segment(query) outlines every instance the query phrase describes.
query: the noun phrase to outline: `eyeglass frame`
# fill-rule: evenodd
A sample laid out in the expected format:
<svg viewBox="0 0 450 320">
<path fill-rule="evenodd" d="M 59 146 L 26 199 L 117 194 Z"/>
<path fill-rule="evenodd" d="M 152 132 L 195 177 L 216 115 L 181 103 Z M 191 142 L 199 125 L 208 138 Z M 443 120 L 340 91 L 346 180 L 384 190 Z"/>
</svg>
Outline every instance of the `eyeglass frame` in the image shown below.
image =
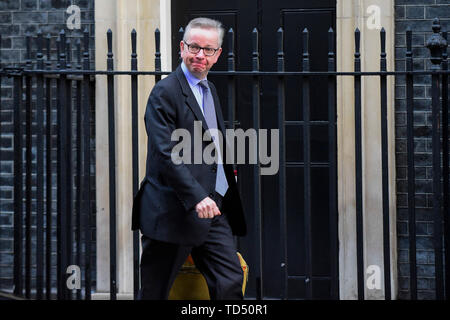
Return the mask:
<svg viewBox="0 0 450 320">
<path fill-rule="evenodd" d="M 220 48 L 215 48 L 201 47 L 197 45 L 189 44 L 185 41 L 183 39 L 183 43 L 186 44 L 188 52 L 192 54 L 197 54 L 201 51 L 200 50 L 203 50 L 204 55 L 207 56 L 214 56 Z M 199 50 L 195 53 L 190 50 L 190 49 L 193 45 L 194 46 L 198 48 Z M 210 55 L 206 53 L 205 49 L 212 50 L 214 50 L 214 52 Z"/>
</svg>

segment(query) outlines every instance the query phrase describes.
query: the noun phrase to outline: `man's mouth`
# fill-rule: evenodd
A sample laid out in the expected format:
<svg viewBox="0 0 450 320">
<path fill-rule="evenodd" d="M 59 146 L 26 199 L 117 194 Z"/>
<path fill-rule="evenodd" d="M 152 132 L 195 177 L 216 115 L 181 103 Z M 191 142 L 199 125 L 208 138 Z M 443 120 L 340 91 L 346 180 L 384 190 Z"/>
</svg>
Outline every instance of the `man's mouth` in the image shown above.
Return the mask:
<svg viewBox="0 0 450 320">
<path fill-rule="evenodd" d="M 205 66 L 203 63 L 193 62 L 193 67 L 204 68 Z"/>
</svg>

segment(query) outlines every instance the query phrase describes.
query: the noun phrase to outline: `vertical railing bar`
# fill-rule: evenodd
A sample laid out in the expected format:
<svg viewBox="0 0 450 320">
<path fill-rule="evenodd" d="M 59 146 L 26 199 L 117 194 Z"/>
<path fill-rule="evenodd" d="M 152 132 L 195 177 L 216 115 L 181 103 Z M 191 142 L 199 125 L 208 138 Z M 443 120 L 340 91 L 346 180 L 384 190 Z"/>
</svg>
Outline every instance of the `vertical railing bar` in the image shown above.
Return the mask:
<svg viewBox="0 0 450 320">
<path fill-rule="evenodd" d="M 110 210 L 110 236 L 110 300 L 116 300 L 116 205 L 115 198 L 116 194 L 115 167 L 116 162 L 115 157 L 115 112 L 114 89 L 114 76 L 110 74 L 107 76 L 108 96 L 108 121 L 109 165 L 109 188 Z M 113 71 L 112 34 L 110 28 L 107 32 L 107 42 L 108 46 L 107 61 L 107 71 Z"/>
<path fill-rule="evenodd" d="M 43 145 L 43 127 L 44 123 L 43 114 L 44 110 L 43 106 L 44 100 L 43 94 L 44 92 L 43 75 L 37 75 L 36 78 L 36 127 L 37 132 L 36 136 L 37 152 L 37 161 L 36 165 L 37 169 L 36 180 L 36 193 L 37 209 L 36 232 L 36 300 L 43 300 L 43 266 L 44 262 L 43 253 L 44 236 L 43 231 L 43 217 L 44 213 L 43 200 L 44 196 L 43 189 L 43 168 L 44 164 Z M 40 29 L 37 34 L 37 67 L 40 71 L 44 69 L 44 65 L 42 49 L 42 32 Z"/>
<path fill-rule="evenodd" d="M 57 215 L 58 225 L 57 229 L 58 261 L 58 300 L 64 300 L 68 299 L 68 294 L 65 280 L 66 276 L 65 272 L 68 265 L 67 254 L 68 239 L 67 234 L 67 226 L 68 224 L 67 217 L 69 213 L 67 212 L 69 199 L 67 199 L 69 186 L 68 183 L 69 177 L 67 176 L 68 166 L 68 160 L 67 155 L 68 149 L 67 124 L 67 82 L 65 74 L 60 74 L 58 82 L 58 105 L 57 107 L 58 117 L 58 185 L 57 189 L 58 195 L 58 211 Z M 65 33 L 63 29 L 60 33 L 60 49 L 59 64 L 61 70 L 66 70 Z"/>
<path fill-rule="evenodd" d="M 65 76 L 66 86 L 66 92 L 65 99 L 67 100 L 66 105 L 67 108 L 66 113 L 66 121 L 65 126 L 67 138 L 67 145 L 65 157 L 65 161 L 67 162 L 66 168 L 67 172 L 66 175 L 67 179 L 65 182 L 67 185 L 66 193 L 67 192 L 66 226 L 67 248 L 66 246 L 67 262 L 69 266 L 74 264 L 73 256 L 73 213 L 73 156 L 72 129 L 73 131 L 72 114 L 72 106 L 73 102 L 72 95 L 72 91 L 73 81 L 66 77 Z M 71 47 L 71 42 L 68 38 L 66 41 L 66 50 L 67 54 L 66 59 L 66 68 L 68 69 L 72 68 L 71 62 L 72 58 Z M 71 290 L 67 290 L 67 296 L 70 301 L 73 298 Z"/>
<path fill-rule="evenodd" d="M 433 45 L 427 42 L 427 46 L 431 49 L 432 54 L 431 59 L 432 64 L 431 69 L 432 87 L 432 154 L 433 188 L 433 203 L 434 235 L 435 275 L 436 299 L 441 301 L 444 297 L 443 273 L 442 236 L 442 218 L 441 175 L 441 154 L 440 131 L 440 75 L 436 72 L 441 70 L 441 63 L 442 59 L 441 55 L 436 56 L 434 50 L 440 46 L 436 40 L 439 40 L 441 27 L 438 18 L 433 21 Z"/>
<path fill-rule="evenodd" d="M 32 97 L 31 93 L 32 87 L 32 75 L 25 76 L 26 90 L 25 110 L 26 112 L 25 121 L 26 129 L 25 133 L 26 145 L 26 177 L 25 181 L 26 199 L 25 234 L 25 297 L 30 300 L 31 296 L 31 276 L 32 260 L 32 233 L 31 235 L 32 213 L 32 100 L 31 102 Z M 26 69 L 32 69 L 31 56 L 31 37 L 28 33 L 26 36 L 26 52 L 27 56 L 26 61 Z"/>
<path fill-rule="evenodd" d="M 0 138 L 1 140 L 2 132 L 2 120 L 1 118 L 3 106 L 2 108 L 2 76 L 0 73 Z M 2 45 L 2 36 L 0 32 L 0 71 L 3 71 L 2 62 L 2 57 L 1 53 Z M 0 147 L 0 169 L 3 161 L 3 153 Z M 0 198 L 0 208 L 2 204 L 2 201 Z M 1 237 L 1 233 L 0 235 Z"/>
<path fill-rule="evenodd" d="M 57 139 L 56 144 L 57 144 L 56 149 L 57 158 L 56 167 L 57 180 L 56 191 L 56 195 L 57 199 L 56 204 L 57 208 L 56 217 L 56 229 L 57 239 L 56 244 L 57 266 L 57 275 L 56 279 L 57 283 L 57 295 L 56 299 L 58 300 L 62 299 L 63 294 L 62 289 L 62 257 L 61 252 L 62 252 L 61 221 L 62 202 L 61 179 L 62 179 L 61 174 L 61 150 L 59 149 L 61 145 L 61 103 L 59 99 L 60 98 L 61 80 L 61 75 L 56 81 L 56 135 Z M 56 40 L 57 62 L 57 69 L 61 71 L 61 66 L 60 49 L 61 43 L 60 36 L 59 34 Z"/>
<path fill-rule="evenodd" d="M 448 74 L 443 74 L 442 79 L 442 135 L 443 173 L 443 202 L 444 228 L 445 272 L 445 296 L 446 300 L 450 300 L 450 229 L 449 222 L 450 224 L 449 200 L 449 192 L 450 188 L 449 183 L 449 149 L 448 118 Z M 447 45 L 443 51 L 442 71 L 448 71 L 448 60 Z M 447 32 L 442 32 L 443 39 L 447 40 Z"/>
<path fill-rule="evenodd" d="M 160 31 L 157 27 L 154 34 L 155 36 L 155 71 L 161 71 L 161 61 L 160 42 Z M 161 75 L 155 75 L 155 84 L 159 82 L 161 79 Z"/>
<path fill-rule="evenodd" d="M 179 43 L 183 40 L 184 32 L 184 31 L 183 27 L 179 27 L 181 28 L 178 31 L 178 36 L 179 40 L 177 45 L 179 46 L 177 47 L 180 47 Z M 182 61 L 181 52 L 180 50 L 178 53 L 180 55 L 178 56 L 179 60 L 178 61 L 180 65 Z"/>
<path fill-rule="evenodd" d="M 131 75 L 132 111 L 132 171 L 133 197 L 137 194 L 139 186 L 139 154 L 138 131 L 139 126 L 138 121 L 138 75 Z M 139 257 L 140 250 L 139 235 L 139 231 L 133 231 L 133 284 L 134 282 L 133 291 L 134 299 L 138 299 L 138 294 L 140 287 L 140 280 Z M 132 48 L 131 63 L 131 70 L 136 71 L 138 70 L 137 52 L 137 37 L 136 30 L 133 28 L 131 35 Z M 159 44 L 157 41 L 157 53 L 159 50 Z M 155 57 L 155 66 L 158 67 L 158 64 Z M 155 40 L 157 38 L 155 30 Z M 160 67 L 160 59 L 159 61 L 159 69 Z"/>
<path fill-rule="evenodd" d="M 46 299 L 51 300 L 51 293 L 52 285 L 51 281 L 52 277 L 52 237 L 52 170 L 52 108 L 51 87 L 52 83 L 51 79 L 47 78 L 45 79 L 46 101 L 46 246 Z M 50 44 L 51 38 L 49 33 L 46 38 L 46 65 L 47 69 L 51 69 Z"/>
<path fill-rule="evenodd" d="M 356 227 L 357 249 L 357 271 L 358 293 L 358 300 L 364 300 L 364 267 L 363 244 L 363 222 L 362 171 L 362 150 L 361 109 L 361 75 L 355 75 L 354 78 L 355 102 L 355 155 L 356 195 Z M 355 44 L 354 67 L 354 72 L 360 72 L 361 70 L 360 51 L 359 53 L 360 45 L 360 31 L 357 27 L 355 33 Z"/>
<path fill-rule="evenodd" d="M 261 195 L 261 188 L 260 167 L 258 160 L 253 167 L 253 196 L 256 224 L 255 222 L 256 230 L 257 260 L 256 273 L 256 295 L 259 300 L 264 299 L 263 264 L 263 249 L 262 228 Z M 254 128 L 258 133 L 260 126 L 260 79 L 256 74 L 252 80 L 252 117 Z M 252 32 L 252 42 L 253 46 L 252 61 L 252 71 L 259 71 L 260 66 L 259 63 L 259 35 L 258 31 L 255 27 Z M 249 146 L 252 148 L 258 150 L 258 146 Z M 254 154 L 258 154 L 256 151 Z"/>
<path fill-rule="evenodd" d="M 72 67 L 72 57 L 71 40 L 68 38 L 66 38 L 66 43 L 65 41 L 66 49 L 66 67 L 67 69 L 71 69 Z"/>
<path fill-rule="evenodd" d="M 409 238 L 410 288 L 411 300 L 417 300 L 417 274 L 416 251 L 416 225 L 415 202 L 415 175 L 414 152 L 414 117 L 413 82 L 414 80 L 412 72 L 406 75 L 406 92 L 407 114 L 407 161 L 408 183 L 408 220 Z M 412 45 L 412 32 L 409 28 L 406 33 L 407 48 L 406 55 L 406 71 L 411 72 L 413 71 Z"/>
<path fill-rule="evenodd" d="M 383 248 L 384 270 L 384 278 L 385 300 L 391 300 L 391 290 L 390 267 L 390 227 L 389 216 L 390 212 L 389 207 L 389 178 L 388 155 L 388 135 L 387 112 L 387 75 L 380 75 L 381 113 L 381 138 L 382 150 L 381 155 L 382 169 L 382 195 L 383 217 Z M 380 55 L 380 71 L 386 71 L 386 33 L 384 27 L 380 31 L 381 52 Z"/>
<path fill-rule="evenodd" d="M 57 63 L 56 67 L 57 69 L 61 69 L 61 60 L 60 56 L 61 46 L 61 42 L 60 35 L 59 35 L 56 40 L 56 44 L 57 58 Z"/>
<path fill-rule="evenodd" d="M 91 300 L 91 267 L 90 263 L 91 259 L 90 257 L 91 251 L 91 237 L 90 214 L 91 210 L 90 199 L 90 111 L 90 75 L 83 75 L 83 103 L 82 120 L 83 126 L 82 130 L 83 140 L 83 151 L 84 177 L 82 186 L 83 196 L 83 207 L 82 211 L 84 215 L 83 223 L 85 242 L 85 300 Z M 87 29 L 85 29 L 83 34 L 84 38 L 83 67 L 84 70 L 90 70 L 89 53 L 89 33 Z"/>
<path fill-rule="evenodd" d="M 14 77 L 14 157 L 14 230 L 14 294 L 18 296 L 23 296 L 23 245 L 22 241 L 23 237 L 23 157 L 22 150 L 23 146 L 22 137 L 22 103 L 23 77 L 18 75 Z"/>
<path fill-rule="evenodd" d="M 313 297 L 312 254 L 312 230 L 311 207 L 311 149 L 310 116 L 310 89 L 309 82 L 310 80 L 308 76 L 302 76 L 302 96 L 303 118 L 303 149 L 304 155 L 304 209 L 305 255 L 305 284 L 306 298 L 310 301 Z M 302 72 L 310 72 L 309 49 L 309 32 L 307 28 L 305 28 L 302 33 L 303 44 L 302 65 L 303 65 Z"/>
<path fill-rule="evenodd" d="M 336 76 L 329 75 L 328 78 L 328 120 L 329 150 L 328 149 L 329 159 L 329 194 L 330 244 L 330 263 L 331 267 L 330 274 L 331 278 L 330 291 L 330 297 L 334 300 L 338 300 L 339 296 L 338 291 L 339 290 L 338 285 L 339 276 L 338 269 L 338 254 L 339 250 L 338 243 L 338 222 L 337 199 L 337 154 L 336 150 L 337 146 L 336 129 L 336 96 L 335 92 L 336 88 Z M 335 54 L 334 50 L 335 46 L 334 30 L 330 27 L 328 34 L 328 72 L 335 72 Z"/>
<path fill-rule="evenodd" d="M 2 121 L 1 117 L 2 113 L 2 76 L 0 73 L 0 138 L 1 140 L 2 130 Z M 0 71 L 3 71 L 2 62 L 1 52 L 2 46 L 2 36 L 0 32 Z M 0 147 L 0 169 L 3 161 L 3 153 Z M 2 204 L 1 198 L 0 201 L 0 208 Z"/>
<path fill-rule="evenodd" d="M 440 155 L 440 132 L 439 128 L 440 124 L 440 109 L 439 104 L 440 100 L 439 93 L 440 83 L 439 74 L 434 72 L 432 75 L 432 132 L 433 166 L 433 206 L 434 228 L 435 261 L 436 276 L 436 298 L 439 300 L 443 299 L 443 274 L 442 265 L 443 261 L 442 256 L 442 243 L 441 196 L 441 173 L 440 166 L 441 162 Z"/>
<path fill-rule="evenodd" d="M 2 76 L 0 73 L 0 138 L 1 140 L 2 130 L 2 121 L 1 117 L 2 113 Z M 2 68 L 2 60 L 1 56 L 2 42 L 2 36 L 0 32 L 0 70 L 3 71 Z M 3 153 L 0 147 L 0 168 L 1 168 L 3 157 Z M 0 201 L 0 208 L 2 204 L 1 198 Z"/>
<path fill-rule="evenodd" d="M 0 73 L 0 138 L 1 140 L 2 130 L 2 123 L 1 119 L 2 109 L 2 76 Z M 2 68 L 2 60 L 1 56 L 2 42 L 2 36 L 0 32 L 0 70 L 3 71 Z M 3 157 L 3 153 L 0 147 L 0 168 L 1 168 Z M 2 204 L 1 198 L 0 201 L 0 208 Z"/>
<path fill-rule="evenodd" d="M 281 248 L 280 252 L 281 284 L 281 299 L 285 300 L 288 299 L 288 289 L 289 285 L 288 280 L 288 271 L 287 220 L 287 212 L 286 203 L 287 199 L 286 190 L 286 155 L 285 120 L 285 103 L 286 99 L 285 94 L 285 76 L 279 75 L 277 81 L 278 81 L 277 94 L 279 141 L 279 174 L 278 178 L 279 182 L 279 203 L 280 225 L 280 238 Z M 282 27 L 280 27 L 277 32 L 277 43 L 278 47 L 277 60 L 277 71 L 281 73 L 285 72 L 284 36 L 284 32 Z"/>
<path fill-rule="evenodd" d="M 76 259 L 75 261 L 77 266 L 81 266 L 82 237 L 81 212 L 82 181 L 82 173 L 81 175 L 82 167 L 82 136 L 82 123 L 81 114 L 82 110 L 81 103 L 81 83 L 80 79 L 75 81 L 76 87 L 76 156 L 76 206 L 75 210 L 76 216 L 76 241 L 75 239 L 76 247 Z M 81 43 L 79 37 L 76 42 L 77 64 L 75 69 L 81 70 Z M 76 298 L 81 301 L 81 290 L 76 290 Z"/>
<path fill-rule="evenodd" d="M 235 121 L 236 97 L 236 77 L 230 74 L 228 77 L 228 87 L 227 85 L 228 93 L 228 102 L 227 109 L 229 125 L 229 128 L 234 129 L 235 125 L 234 121 Z M 228 64 L 227 63 L 227 68 L 230 73 L 235 71 L 235 55 L 234 51 L 235 45 L 235 36 L 234 31 L 231 27 L 228 31 L 228 44 L 229 48 L 227 60 Z"/>
<path fill-rule="evenodd" d="M 235 60 L 235 36 L 234 31 L 231 27 L 228 31 L 228 48 L 229 46 L 227 61 L 227 69 L 229 73 L 227 80 L 227 93 L 228 97 L 227 106 L 228 128 L 235 130 L 236 106 L 236 77 L 232 74 L 235 70 L 236 65 Z M 237 164 L 234 164 L 233 169 L 235 178 L 237 181 L 238 189 L 241 189 L 241 179 L 239 178 L 240 170 L 237 170 Z M 240 237 L 235 237 L 235 241 L 237 250 L 241 250 L 241 242 Z M 235 156 L 237 147 L 233 146 L 234 150 L 230 152 L 232 152 Z M 232 159 L 233 163 L 234 163 L 234 159 Z"/>
</svg>

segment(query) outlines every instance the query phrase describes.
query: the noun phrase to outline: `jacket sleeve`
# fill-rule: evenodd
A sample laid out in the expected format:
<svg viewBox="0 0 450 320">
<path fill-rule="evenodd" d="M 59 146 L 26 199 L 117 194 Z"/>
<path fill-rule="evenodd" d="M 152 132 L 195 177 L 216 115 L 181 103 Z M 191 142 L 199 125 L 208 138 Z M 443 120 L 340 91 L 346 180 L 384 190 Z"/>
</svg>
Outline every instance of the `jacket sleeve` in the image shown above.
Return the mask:
<svg viewBox="0 0 450 320">
<path fill-rule="evenodd" d="M 170 140 L 172 133 L 176 128 L 176 106 L 172 96 L 168 93 L 166 88 L 160 85 L 156 85 L 149 96 L 145 116 L 145 122 L 148 139 L 148 152 L 152 152 L 155 158 L 158 162 L 158 167 L 161 174 L 164 178 L 175 191 L 178 197 L 187 211 L 192 209 L 202 200 L 208 196 L 208 194 L 195 178 L 185 164 L 175 164 L 172 160 L 171 155 L 173 147 L 179 142 Z"/>
</svg>

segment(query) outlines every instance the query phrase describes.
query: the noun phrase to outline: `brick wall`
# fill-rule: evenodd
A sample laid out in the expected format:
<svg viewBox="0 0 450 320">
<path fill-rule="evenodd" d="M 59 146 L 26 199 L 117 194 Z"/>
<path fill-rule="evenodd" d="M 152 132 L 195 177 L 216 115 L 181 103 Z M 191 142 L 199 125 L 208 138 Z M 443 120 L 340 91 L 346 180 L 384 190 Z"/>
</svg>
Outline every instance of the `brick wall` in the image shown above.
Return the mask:
<svg viewBox="0 0 450 320">
<path fill-rule="evenodd" d="M 28 32 L 34 37 L 40 28 L 44 36 L 51 34 L 51 60 L 55 63 L 57 59 L 55 39 L 63 28 L 67 37 L 74 44 L 76 38 L 81 36 L 85 28 L 90 31 L 90 49 L 91 67 L 94 68 L 94 0 L 0 0 L 0 33 L 2 37 L 0 55 L 2 65 L 20 65 L 24 63 L 26 54 L 25 36 Z M 13 147 L 12 98 L 13 94 L 12 79 L 2 78 L 1 103 L 1 121 L 2 127 L 0 144 L 1 158 L 0 185 L 0 290 L 10 291 L 13 287 L 12 277 L 13 271 Z M 66 22 L 70 14 L 65 12 L 70 5 L 77 5 L 81 10 L 81 29 L 68 30 Z M 91 175 L 92 187 L 95 183 L 94 139 L 91 138 Z M 95 273 L 95 243 L 92 247 L 92 266 Z M 94 111 L 92 111 L 91 137 L 94 137 Z M 56 210 L 56 185 L 53 192 L 54 210 Z M 32 227 L 33 248 L 35 245 L 35 227 Z M 53 230 L 54 240 L 53 245 L 53 252 L 56 247 L 56 231 Z M 53 169 L 56 173 L 56 150 L 54 150 L 54 165 Z M 33 61 L 35 56 L 35 41 L 32 41 L 33 45 L 32 56 Z M 56 227 L 56 212 L 53 212 L 53 226 Z M 53 255 L 54 267 L 56 264 L 56 256 L 54 251 Z M 35 147 L 33 147 L 33 163 L 35 160 Z M 52 144 L 56 147 L 56 136 Z M 56 119 L 56 110 L 52 119 Z M 33 212 L 36 204 L 33 200 Z M 95 239 L 95 230 L 93 230 L 93 239 Z M 95 223 L 94 214 L 91 221 Z M 95 205 L 92 205 L 93 211 L 95 211 Z M 56 181 L 55 174 L 52 181 Z M 94 273 L 92 279 L 95 279 Z M 35 220 L 33 216 L 33 224 Z"/>
<path fill-rule="evenodd" d="M 414 116 L 416 183 L 416 214 L 417 256 L 418 299 L 435 299 L 435 277 L 433 236 L 432 188 L 431 109 L 431 76 L 417 76 L 414 80 Z M 415 70 L 429 70 L 431 65 L 429 58 L 429 51 L 424 44 L 432 32 L 432 20 L 436 17 L 440 18 L 443 31 L 450 30 L 450 0 L 395 0 L 396 36 L 395 44 L 396 52 L 396 71 L 405 71 L 406 36 L 405 31 L 409 25 L 413 33 L 412 39 L 414 66 Z M 399 287 L 399 299 L 409 299 L 410 295 L 409 286 L 409 240 L 407 200 L 406 113 L 406 90 L 404 77 L 396 77 L 396 98 L 395 102 L 396 126 L 397 207 L 398 257 Z"/>
</svg>

